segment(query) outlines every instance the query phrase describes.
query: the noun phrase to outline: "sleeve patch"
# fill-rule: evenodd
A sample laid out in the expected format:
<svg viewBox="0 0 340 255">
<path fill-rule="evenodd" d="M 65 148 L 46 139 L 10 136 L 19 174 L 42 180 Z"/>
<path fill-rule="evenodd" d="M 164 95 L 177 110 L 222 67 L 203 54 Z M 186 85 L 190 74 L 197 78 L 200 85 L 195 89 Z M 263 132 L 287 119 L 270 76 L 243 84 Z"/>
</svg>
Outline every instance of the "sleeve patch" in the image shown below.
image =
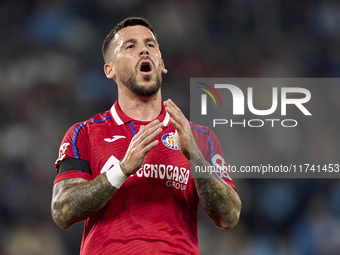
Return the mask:
<svg viewBox="0 0 340 255">
<path fill-rule="evenodd" d="M 58 159 L 56 160 L 55 164 L 57 164 L 62 161 L 65 158 L 66 154 L 65 154 L 67 147 L 71 144 L 67 142 L 65 143 L 64 143 L 60 146 Z"/>
</svg>

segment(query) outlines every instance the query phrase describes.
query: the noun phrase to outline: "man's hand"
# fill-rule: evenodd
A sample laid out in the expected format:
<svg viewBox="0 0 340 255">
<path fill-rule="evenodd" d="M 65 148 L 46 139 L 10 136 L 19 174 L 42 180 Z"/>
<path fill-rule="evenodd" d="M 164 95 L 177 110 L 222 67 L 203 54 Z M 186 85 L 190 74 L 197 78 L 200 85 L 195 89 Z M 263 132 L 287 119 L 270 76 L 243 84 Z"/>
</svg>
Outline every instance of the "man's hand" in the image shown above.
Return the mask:
<svg viewBox="0 0 340 255">
<path fill-rule="evenodd" d="M 53 193 L 51 209 L 52 215 L 54 220 L 61 228 L 65 229 L 70 227 L 74 224 L 83 220 L 93 215 L 103 208 L 117 190 L 107 179 L 106 172 L 98 176 L 94 179 L 90 181 L 80 178 L 65 179 L 56 183 L 53 188 Z M 124 158 L 121 162 L 121 168 L 124 174 L 128 176 L 136 172 L 141 166 L 144 163 L 147 153 L 158 144 L 158 140 L 155 140 L 162 130 L 162 123 L 156 120 L 145 126 L 141 126 L 140 130 L 132 139 Z"/>
<path fill-rule="evenodd" d="M 160 141 L 156 140 L 157 136 L 161 134 L 163 124 L 158 121 L 160 120 L 155 120 L 145 126 L 141 126 L 139 132 L 135 135 L 131 141 L 126 153 L 123 159 L 120 164 L 122 170 L 125 175 L 128 176 L 138 171 L 144 162 L 146 158 L 147 153 L 156 146 Z"/>
<path fill-rule="evenodd" d="M 170 115 L 170 120 L 171 124 L 175 127 L 176 131 L 175 132 L 175 137 L 181 151 L 185 157 L 189 160 L 190 158 L 190 146 L 192 146 L 191 142 L 194 142 L 193 139 L 189 122 L 184 115 L 180 109 L 171 99 L 168 99 L 168 100 L 164 102 L 165 109 Z"/>
<path fill-rule="evenodd" d="M 209 174 L 208 176 L 203 176 L 200 178 L 194 178 L 197 193 L 204 209 L 217 226 L 226 229 L 228 229 L 236 225 L 239 219 L 241 207 L 241 200 L 233 188 L 223 180 L 217 177 L 218 176 Z M 189 160 L 191 169 L 195 169 L 196 166 L 210 166 L 200 151 L 193 137 L 189 122 L 179 108 L 170 99 L 164 102 L 165 110 L 171 115 L 170 122 L 176 128 L 175 136 L 178 144 L 184 156 Z M 190 155 L 190 149 L 191 151 L 191 158 Z"/>
</svg>

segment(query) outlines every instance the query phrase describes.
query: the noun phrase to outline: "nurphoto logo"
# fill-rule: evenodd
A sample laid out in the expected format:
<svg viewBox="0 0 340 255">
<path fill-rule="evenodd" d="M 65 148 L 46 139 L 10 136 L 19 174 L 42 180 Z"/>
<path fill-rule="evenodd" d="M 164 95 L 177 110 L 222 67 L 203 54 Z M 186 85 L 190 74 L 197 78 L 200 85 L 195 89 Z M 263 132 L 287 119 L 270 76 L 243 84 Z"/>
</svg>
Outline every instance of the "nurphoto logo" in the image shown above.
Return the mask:
<svg viewBox="0 0 340 255">
<path fill-rule="evenodd" d="M 222 107 L 222 102 L 220 97 L 216 90 L 214 88 L 207 84 L 200 82 L 196 82 L 198 83 L 205 86 L 205 87 L 207 88 L 201 88 L 203 87 L 197 87 L 197 88 L 202 90 L 207 93 L 201 95 L 201 103 L 202 101 L 201 108 L 201 113 L 202 115 L 206 115 L 207 113 L 207 95 L 208 94 L 212 99 L 215 104 L 216 107 L 217 105 L 216 101 L 215 99 L 211 92 L 209 92 L 209 90 L 205 89 L 208 88 L 216 95 L 219 100 L 219 101 Z"/>
<path fill-rule="evenodd" d="M 232 96 L 232 116 L 245 116 L 245 109 L 251 114 L 258 116 L 266 116 L 265 119 L 257 117 L 258 118 L 235 120 L 237 119 L 228 119 L 223 116 L 213 119 L 213 127 L 220 125 L 230 125 L 230 127 L 240 126 L 247 127 L 262 127 L 269 124 L 272 128 L 276 124 L 280 123 L 282 127 L 296 127 L 298 123 L 297 119 L 279 118 L 270 118 L 272 114 L 279 112 L 280 116 L 287 116 L 287 106 L 291 105 L 300 111 L 305 116 L 310 116 L 312 115 L 305 105 L 305 104 L 311 100 L 311 93 L 308 89 L 300 87 L 271 87 L 265 89 L 271 89 L 271 95 L 269 99 L 267 95 L 261 95 L 262 91 L 257 91 L 257 96 L 265 99 L 266 100 L 270 100 L 271 104 L 269 108 L 263 109 L 259 109 L 254 106 L 254 95 L 253 91 L 256 91 L 256 87 L 246 87 L 246 94 L 239 86 L 232 84 L 227 84 L 215 83 L 213 86 L 202 82 L 195 82 L 202 85 L 205 87 L 195 87 L 206 93 L 201 93 L 201 116 L 207 115 L 212 112 L 216 112 L 216 109 L 208 109 L 208 102 L 207 95 L 209 95 L 215 106 L 218 106 L 217 101 L 215 97 L 219 100 L 221 109 L 230 107 L 230 104 L 222 104 L 223 100 L 230 101 L 230 100 L 225 99 L 220 95 L 225 95 L 225 90 Z"/>
</svg>

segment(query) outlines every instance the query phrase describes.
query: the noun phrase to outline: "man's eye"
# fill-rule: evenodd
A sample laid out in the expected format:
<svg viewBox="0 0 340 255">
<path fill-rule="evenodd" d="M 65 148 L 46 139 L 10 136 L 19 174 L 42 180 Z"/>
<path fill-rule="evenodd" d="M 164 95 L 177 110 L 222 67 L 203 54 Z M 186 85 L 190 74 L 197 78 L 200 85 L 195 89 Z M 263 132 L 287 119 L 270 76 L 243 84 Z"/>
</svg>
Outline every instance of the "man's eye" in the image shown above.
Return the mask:
<svg viewBox="0 0 340 255">
<path fill-rule="evenodd" d="M 134 48 L 134 45 L 132 44 L 130 45 L 129 45 L 125 48 L 128 49 Z"/>
<path fill-rule="evenodd" d="M 151 43 L 148 43 L 147 46 L 150 47 L 155 47 L 155 45 Z"/>
</svg>

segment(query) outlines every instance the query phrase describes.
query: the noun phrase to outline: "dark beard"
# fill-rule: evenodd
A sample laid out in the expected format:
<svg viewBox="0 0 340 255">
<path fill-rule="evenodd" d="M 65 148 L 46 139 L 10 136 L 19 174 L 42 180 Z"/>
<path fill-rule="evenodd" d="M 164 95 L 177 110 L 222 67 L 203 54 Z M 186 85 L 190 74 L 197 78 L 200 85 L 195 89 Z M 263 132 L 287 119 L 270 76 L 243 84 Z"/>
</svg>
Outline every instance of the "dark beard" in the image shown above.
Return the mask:
<svg viewBox="0 0 340 255">
<path fill-rule="evenodd" d="M 137 95 L 147 97 L 155 95 L 159 90 L 161 85 L 161 75 L 160 77 L 157 75 L 156 83 L 153 86 L 146 88 L 137 84 L 136 81 L 136 74 L 135 74 L 131 76 L 124 85 L 132 92 Z M 145 77 L 145 81 L 149 81 L 151 79 L 150 75 L 149 77 Z"/>
</svg>

